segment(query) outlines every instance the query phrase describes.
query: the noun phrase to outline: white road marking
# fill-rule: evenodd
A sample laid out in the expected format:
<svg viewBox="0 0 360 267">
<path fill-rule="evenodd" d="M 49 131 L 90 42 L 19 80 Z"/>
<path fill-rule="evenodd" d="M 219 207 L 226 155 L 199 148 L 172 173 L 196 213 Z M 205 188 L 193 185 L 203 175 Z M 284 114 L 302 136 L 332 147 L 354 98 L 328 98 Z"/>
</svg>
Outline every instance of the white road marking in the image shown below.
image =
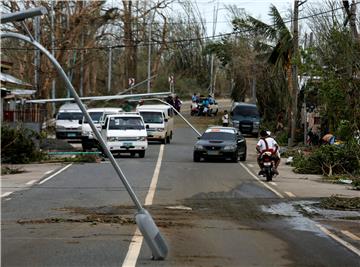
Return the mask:
<svg viewBox="0 0 360 267">
<path fill-rule="evenodd" d="M 154 196 L 156 189 L 157 184 L 161 166 L 164 148 L 164 145 L 161 145 L 160 148 L 159 154 L 155 169 L 152 179 L 147 196 L 146 197 L 144 205 L 152 205 Z"/>
<path fill-rule="evenodd" d="M 243 167 L 244 167 L 247 172 L 255 179 L 264 186 L 274 193 L 281 198 L 284 198 L 284 196 L 276 190 L 271 187 L 267 184 L 262 181 L 251 172 L 243 163 L 238 163 Z"/>
<path fill-rule="evenodd" d="M 349 243 L 332 233 L 326 229 L 326 228 L 319 224 L 316 224 L 320 229 L 323 232 L 327 235 L 335 240 L 344 246 L 351 251 L 359 256 L 360 256 L 360 250 L 356 248 Z"/>
<path fill-rule="evenodd" d="M 52 175 L 48 177 L 40 182 L 38 183 L 41 184 L 42 184 L 51 179 L 65 170 L 70 167 L 73 163 L 72 163 L 70 164 L 69 164 L 64 167 Z"/>
<path fill-rule="evenodd" d="M 138 228 L 137 228 L 133 237 L 126 256 L 124 261 L 122 265 L 122 267 L 132 267 L 136 266 L 136 263 L 139 255 L 143 240 L 143 235 L 142 237 L 141 233 Z M 151 182 L 149 189 L 149 190 L 145 199 L 145 204 L 143 205 L 151 205 L 153 202 L 154 195 L 155 193 L 158 180 L 162 161 L 164 148 L 164 147 L 163 143 L 160 147 L 159 155 Z"/>
<path fill-rule="evenodd" d="M 346 230 L 341 230 L 342 233 L 352 239 L 358 241 L 360 241 L 360 237 L 359 237 L 356 235 Z"/>
<path fill-rule="evenodd" d="M 252 164 L 246 164 L 250 167 L 253 168 L 255 166 Z"/>
<path fill-rule="evenodd" d="M 51 173 L 52 172 L 54 171 L 52 170 L 48 170 L 50 171 L 46 171 L 44 174 L 46 175 Z"/>
<path fill-rule="evenodd" d="M 14 192 L 6 192 L 2 194 L 1 197 L 5 197 L 8 196 Z"/>
<path fill-rule="evenodd" d="M 291 192 L 285 191 L 285 195 L 286 194 L 290 197 L 296 197 L 295 194 L 294 194 Z"/>
<path fill-rule="evenodd" d="M 275 186 L 276 186 L 278 185 L 274 182 L 268 182 L 271 184 Z"/>
<path fill-rule="evenodd" d="M 131 267 L 136 266 L 136 264 L 143 240 L 143 237 L 140 232 L 138 228 L 137 228 L 133 237 L 130 244 L 128 252 L 124 261 L 122 265 L 122 267 Z"/>
<path fill-rule="evenodd" d="M 35 183 L 36 183 L 37 180 L 32 180 L 26 183 L 27 185 L 31 185 Z"/>
</svg>

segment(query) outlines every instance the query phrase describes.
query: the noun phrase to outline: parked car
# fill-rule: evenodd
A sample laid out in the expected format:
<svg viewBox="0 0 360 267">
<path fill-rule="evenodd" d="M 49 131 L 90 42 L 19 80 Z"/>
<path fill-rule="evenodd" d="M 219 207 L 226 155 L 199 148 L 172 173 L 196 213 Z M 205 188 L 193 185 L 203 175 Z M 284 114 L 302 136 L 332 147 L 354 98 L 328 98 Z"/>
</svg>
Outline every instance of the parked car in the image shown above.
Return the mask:
<svg viewBox="0 0 360 267">
<path fill-rule="evenodd" d="M 235 102 L 232 107 L 231 109 L 231 113 L 230 113 L 233 126 L 234 127 L 244 134 L 250 134 L 254 136 L 258 136 L 259 131 L 260 127 L 260 116 L 256 105 L 254 104 L 245 103 L 241 102 Z"/>
<path fill-rule="evenodd" d="M 239 157 L 241 161 L 246 161 L 246 141 L 242 134 L 235 128 L 231 127 L 225 127 L 215 126 L 207 129 L 195 144 L 193 154 L 193 162 L 199 162 L 202 158 L 206 159 L 213 158 L 221 158 L 226 159 L 230 158 L 234 162 L 238 162 Z"/>
</svg>

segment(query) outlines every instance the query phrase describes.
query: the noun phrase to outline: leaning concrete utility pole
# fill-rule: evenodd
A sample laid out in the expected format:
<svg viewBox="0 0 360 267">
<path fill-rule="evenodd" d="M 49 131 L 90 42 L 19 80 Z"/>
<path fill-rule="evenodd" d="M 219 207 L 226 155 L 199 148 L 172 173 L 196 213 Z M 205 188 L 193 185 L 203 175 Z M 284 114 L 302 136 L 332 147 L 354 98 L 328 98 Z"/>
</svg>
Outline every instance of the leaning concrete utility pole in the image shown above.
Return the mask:
<svg viewBox="0 0 360 267">
<path fill-rule="evenodd" d="M 292 96 L 292 100 L 291 121 L 291 134 L 289 142 L 289 146 L 293 146 L 294 144 L 296 131 L 297 121 L 297 116 L 298 94 L 298 68 L 297 64 L 299 45 L 298 22 L 299 5 L 299 1 L 295 0 L 294 3 L 293 27 L 293 50 L 292 77 L 293 89 Z"/>
<path fill-rule="evenodd" d="M 0 39 L 5 38 L 11 38 L 21 40 L 32 45 L 43 53 L 51 62 L 57 71 L 59 76 L 63 81 L 67 89 L 72 95 L 75 101 L 78 105 L 89 124 L 92 130 L 99 142 L 105 154 L 108 158 L 118 176 L 122 182 L 130 197 L 134 203 L 137 209 L 137 213 L 135 215 L 136 222 L 146 242 L 152 251 L 153 259 L 157 260 L 161 260 L 165 259 L 168 253 L 168 248 L 166 242 L 155 223 L 149 212 L 145 209 L 143 207 L 132 188 L 117 162 L 107 146 L 105 141 L 93 122 L 90 116 L 80 98 L 62 67 L 53 55 L 39 43 L 35 41 L 30 32 L 24 23 L 26 31 L 30 37 L 18 33 L 8 32 L 0 32 Z M 28 10 L 2 15 L 1 23 L 13 22 L 24 19 L 47 14 L 47 9 L 43 7 L 39 7 Z"/>
</svg>

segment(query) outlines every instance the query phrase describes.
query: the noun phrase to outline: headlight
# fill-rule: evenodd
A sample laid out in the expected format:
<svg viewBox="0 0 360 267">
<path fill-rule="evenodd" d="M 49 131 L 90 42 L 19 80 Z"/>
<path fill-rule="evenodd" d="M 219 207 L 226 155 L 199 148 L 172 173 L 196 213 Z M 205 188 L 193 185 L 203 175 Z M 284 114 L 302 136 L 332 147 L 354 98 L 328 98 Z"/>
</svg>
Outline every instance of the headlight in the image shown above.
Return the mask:
<svg viewBox="0 0 360 267">
<path fill-rule="evenodd" d="M 233 120 L 232 123 L 233 123 L 233 127 L 238 128 L 239 125 L 239 121 Z"/>
<path fill-rule="evenodd" d="M 117 141 L 117 138 L 115 137 L 109 137 L 108 136 L 107 141 L 112 142 Z"/>
<path fill-rule="evenodd" d="M 223 150 L 228 150 L 228 151 L 232 150 L 236 150 L 236 146 L 234 145 L 228 145 L 226 146 L 225 147 L 224 145 Z"/>
<path fill-rule="evenodd" d="M 146 141 L 148 139 L 145 137 L 139 137 L 138 140 L 141 141 Z"/>
<path fill-rule="evenodd" d="M 237 143 L 241 143 L 244 142 L 244 139 L 241 139 L 237 140 Z"/>
<path fill-rule="evenodd" d="M 57 125 L 56 124 L 56 129 L 65 129 L 65 126 Z"/>
<path fill-rule="evenodd" d="M 253 122 L 254 127 L 255 126 L 259 126 L 260 124 L 260 122 Z"/>
<path fill-rule="evenodd" d="M 155 128 L 155 131 L 162 132 L 164 131 L 164 128 Z"/>
<path fill-rule="evenodd" d="M 90 136 L 91 132 L 87 131 L 83 131 L 82 134 L 84 136 Z"/>
<path fill-rule="evenodd" d="M 194 146 L 194 149 L 197 150 L 202 150 L 205 148 L 201 145 L 198 145 L 198 144 Z"/>
</svg>

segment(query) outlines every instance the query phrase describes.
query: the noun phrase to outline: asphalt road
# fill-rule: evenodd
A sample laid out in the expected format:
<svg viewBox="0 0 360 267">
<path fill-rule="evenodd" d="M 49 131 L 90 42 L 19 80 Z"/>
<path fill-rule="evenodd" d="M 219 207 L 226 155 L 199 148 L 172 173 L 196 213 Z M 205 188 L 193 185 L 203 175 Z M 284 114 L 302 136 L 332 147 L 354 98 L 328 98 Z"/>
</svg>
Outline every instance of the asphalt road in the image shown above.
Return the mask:
<svg viewBox="0 0 360 267">
<path fill-rule="evenodd" d="M 2 237 L 1 256 L 2 266 L 337 266 L 360 266 L 358 256 L 323 233 L 312 219 L 303 216 L 297 209 L 293 199 L 281 198 L 254 179 L 241 164 L 228 162 L 192 162 L 192 147 L 197 137 L 189 128 L 177 129 L 172 143 L 165 146 L 152 205 L 147 206 L 168 243 L 169 255 L 165 261 L 151 261 L 151 251 L 136 232 L 134 217 L 135 209 L 121 182 L 108 162 L 73 165 L 46 182 L 34 184 L 31 188 L 13 193 L 10 200 L 2 202 Z M 151 144 L 143 159 L 138 158 L 120 157 L 118 161 L 142 203 L 145 202 L 158 160 L 161 144 Z"/>
</svg>

